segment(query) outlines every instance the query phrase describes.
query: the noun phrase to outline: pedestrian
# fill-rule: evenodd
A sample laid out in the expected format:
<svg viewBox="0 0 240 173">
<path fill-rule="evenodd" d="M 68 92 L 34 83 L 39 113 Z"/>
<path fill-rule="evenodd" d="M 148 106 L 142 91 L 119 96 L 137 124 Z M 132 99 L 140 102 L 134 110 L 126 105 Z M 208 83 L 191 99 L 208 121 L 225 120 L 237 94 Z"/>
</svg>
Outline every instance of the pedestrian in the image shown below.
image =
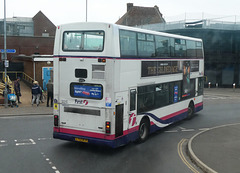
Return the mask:
<svg viewBox="0 0 240 173">
<path fill-rule="evenodd" d="M 33 82 L 32 91 L 32 107 L 35 102 L 36 102 L 37 106 L 39 106 L 39 102 L 41 93 L 40 88 L 37 81 L 35 81 Z"/>
<path fill-rule="evenodd" d="M 47 84 L 46 87 L 47 85 L 47 107 L 49 107 L 49 100 L 51 100 L 51 107 L 53 107 L 53 84 L 51 79 L 50 79 Z"/>
<path fill-rule="evenodd" d="M 20 84 L 19 80 L 20 82 L 20 77 L 18 77 L 14 82 L 14 90 L 16 94 L 17 98 L 19 104 L 21 104 L 20 100 L 21 94 L 20 88 Z"/>
</svg>

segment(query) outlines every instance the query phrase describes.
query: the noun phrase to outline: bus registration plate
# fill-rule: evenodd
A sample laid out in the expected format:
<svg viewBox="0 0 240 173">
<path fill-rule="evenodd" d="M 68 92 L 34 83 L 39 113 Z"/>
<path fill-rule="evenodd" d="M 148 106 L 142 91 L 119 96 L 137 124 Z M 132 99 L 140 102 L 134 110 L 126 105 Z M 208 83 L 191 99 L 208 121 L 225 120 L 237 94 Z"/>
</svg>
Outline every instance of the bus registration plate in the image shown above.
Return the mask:
<svg viewBox="0 0 240 173">
<path fill-rule="evenodd" d="M 75 138 L 75 141 L 79 142 L 88 143 L 88 139 L 79 138 Z"/>
</svg>

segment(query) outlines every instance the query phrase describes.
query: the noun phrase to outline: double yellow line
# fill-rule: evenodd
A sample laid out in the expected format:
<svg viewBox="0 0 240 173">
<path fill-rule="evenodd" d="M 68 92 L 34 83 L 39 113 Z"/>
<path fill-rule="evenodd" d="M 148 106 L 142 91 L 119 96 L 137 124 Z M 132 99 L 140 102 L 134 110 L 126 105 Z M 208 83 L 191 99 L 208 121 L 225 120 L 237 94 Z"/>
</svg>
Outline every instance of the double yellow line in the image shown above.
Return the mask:
<svg viewBox="0 0 240 173">
<path fill-rule="evenodd" d="M 183 153 L 183 144 L 188 140 L 186 139 L 182 139 L 178 144 L 178 154 L 181 159 L 183 162 L 191 171 L 195 173 L 200 173 L 188 162 Z"/>
</svg>

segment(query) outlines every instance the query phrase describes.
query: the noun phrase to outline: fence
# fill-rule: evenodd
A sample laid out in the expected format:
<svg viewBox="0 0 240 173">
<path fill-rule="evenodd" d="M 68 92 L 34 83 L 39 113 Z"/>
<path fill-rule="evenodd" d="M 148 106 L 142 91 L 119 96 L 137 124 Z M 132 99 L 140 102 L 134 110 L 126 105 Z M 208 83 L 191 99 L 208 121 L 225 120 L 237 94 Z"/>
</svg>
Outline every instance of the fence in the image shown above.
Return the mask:
<svg viewBox="0 0 240 173">
<path fill-rule="evenodd" d="M 221 21 L 210 19 L 212 20 L 205 19 L 203 20 L 190 21 L 183 20 L 172 22 L 163 23 L 151 24 L 136 26 L 136 27 L 144 29 L 152 30 L 157 31 L 161 31 L 179 29 L 193 29 L 191 28 L 200 29 L 198 28 L 206 29 L 210 29 L 229 30 L 240 30 L 240 22 L 235 22 Z"/>
<path fill-rule="evenodd" d="M 33 78 L 26 74 L 26 73 L 18 71 L 7 71 L 7 80 L 5 80 L 5 72 L 1 71 L 0 72 L 0 79 L 2 79 L 2 82 L 0 82 L 0 94 L 3 95 L 3 91 L 5 90 L 5 84 L 3 83 L 7 82 L 11 89 L 12 91 L 13 89 L 13 84 L 11 80 L 11 79 L 13 80 L 18 78 L 19 76 L 28 86 L 32 86 L 33 80 L 34 82 Z"/>
</svg>

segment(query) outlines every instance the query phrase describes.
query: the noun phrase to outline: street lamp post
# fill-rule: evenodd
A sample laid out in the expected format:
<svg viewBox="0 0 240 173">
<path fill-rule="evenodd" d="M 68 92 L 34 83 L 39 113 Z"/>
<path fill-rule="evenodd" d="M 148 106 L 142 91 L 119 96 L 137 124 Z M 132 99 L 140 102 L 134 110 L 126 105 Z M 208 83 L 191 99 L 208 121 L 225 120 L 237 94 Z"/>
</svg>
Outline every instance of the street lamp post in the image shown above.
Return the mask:
<svg viewBox="0 0 240 173">
<path fill-rule="evenodd" d="M 87 7 L 88 3 L 87 5 L 87 0 L 86 1 L 86 23 L 87 21 Z"/>
<path fill-rule="evenodd" d="M 5 63 L 7 59 L 6 46 L 6 0 L 4 0 L 4 56 L 3 61 L 4 59 L 4 64 L 6 65 Z M 6 109 L 8 105 L 7 90 L 7 68 L 5 65 L 5 75 L 4 73 L 5 77 L 4 75 L 5 81 L 5 86 L 4 99 L 5 107 Z"/>
</svg>

